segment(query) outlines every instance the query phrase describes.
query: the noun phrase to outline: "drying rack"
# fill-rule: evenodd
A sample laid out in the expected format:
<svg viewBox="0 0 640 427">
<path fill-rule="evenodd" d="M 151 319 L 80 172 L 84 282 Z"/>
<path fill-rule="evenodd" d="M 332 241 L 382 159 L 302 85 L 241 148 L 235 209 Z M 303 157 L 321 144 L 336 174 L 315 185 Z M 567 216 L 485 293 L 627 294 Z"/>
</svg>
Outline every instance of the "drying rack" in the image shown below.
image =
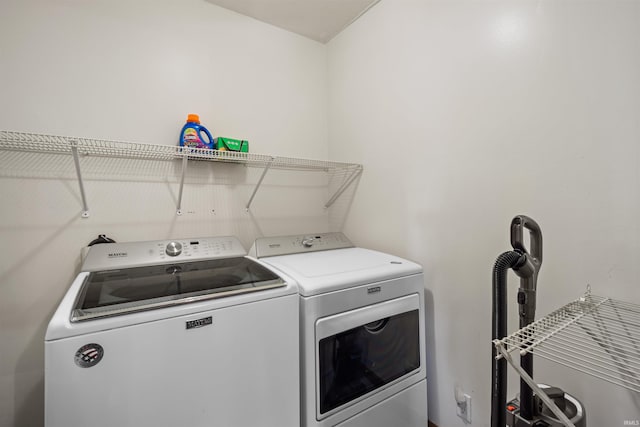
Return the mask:
<svg viewBox="0 0 640 427">
<path fill-rule="evenodd" d="M 89 212 L 84 188 L 80 158 L 89 156 L 168 161 L 181 160 L 181 173 L 177 206 L 177 214 L 182 215 L 181 206 L 184 182 L 189 160 L 232 163 L 264 169 L 245 207 L 247 212 L 269 169 L 280 169 L 304 171 L 320 171 L 334 173 L 341 171 L 345 173 L 345 179 L 326 203 L 324 207 L 329 208 L 335 201 L 356 179 L 363 172 L 363 166 L 359 164 L 276 156 L 241 152 L 223 151 L 164 145 L 53 135 L 0 130 L 0 150 L 72 155 L 81 195 L 83 208 L 82 218 L 88 218 Z"/>
<path fill-rule="evenodd" d="M 588 287 L 583 296 L 508 336 L 502 339 L 492 341 L 497 350 L 496 359 L 504 358 L 544 402 L 559 420 L 569 427 L 575 427 L 537 385 L 533 379 L 512 359 L 511 353 L 516 351 L 523 355 L 529 353 L 611 383 L 640 394 L 640 305 L 590 294 L 592 290 Z"/>
</svg>

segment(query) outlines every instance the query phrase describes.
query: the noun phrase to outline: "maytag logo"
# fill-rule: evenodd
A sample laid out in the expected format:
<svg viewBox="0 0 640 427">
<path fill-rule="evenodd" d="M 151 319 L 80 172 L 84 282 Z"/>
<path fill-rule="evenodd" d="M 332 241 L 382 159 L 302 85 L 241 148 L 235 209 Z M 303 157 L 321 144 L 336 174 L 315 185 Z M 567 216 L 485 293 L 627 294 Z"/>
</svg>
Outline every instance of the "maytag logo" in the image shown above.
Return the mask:
<svg viewBox="0 0 640 427">
<path fill-rule="evenodd" d="M 380 286 L 377 286 L 373 287 L 367 288 L 367 293 L 370 294 L 381 292 L 381 288 Z"/>
<path fill-rule="evenodd" d="M 640 426 L 640 420 L 625 420 L 623 424 L 623 425 L 628 426 Z"/>
<path fill-rule="evenodd" d="M 127 257 L 128 255 L 128 253 L 126 252 L 116 252 L 112 253 L 108 253 L 108 257 L 111 258 Z"/>
<path fill-rule="evenodd" d="M 186 330 L 191 329 L 203 327 L 208 325 L 212 325 L 212 316 L 208 317 L 186 322 Z"/>
</svg>

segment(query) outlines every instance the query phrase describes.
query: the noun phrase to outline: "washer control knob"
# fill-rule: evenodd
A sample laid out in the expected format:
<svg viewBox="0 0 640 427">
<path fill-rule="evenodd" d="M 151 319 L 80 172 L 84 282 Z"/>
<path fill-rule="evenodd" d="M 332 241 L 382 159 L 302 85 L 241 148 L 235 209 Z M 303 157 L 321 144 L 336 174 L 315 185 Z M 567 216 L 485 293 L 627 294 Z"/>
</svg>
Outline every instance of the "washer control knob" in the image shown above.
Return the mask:
<svg viewBox="0 0 640 427">
<path fill-rule="evenodd" d="M 302 245 L 305 247 L 309 248 L 312 247 L 315 240 L 315 238 L 313 237 L 304 237 L 302 241 Z"/>
<path fill-rule="evenodd" d="M 166 254 L 170 256 L 179 256 L 182 251 L 182 247 L 181 243 L 171 241 L 166 247 Z"/>
</svg>

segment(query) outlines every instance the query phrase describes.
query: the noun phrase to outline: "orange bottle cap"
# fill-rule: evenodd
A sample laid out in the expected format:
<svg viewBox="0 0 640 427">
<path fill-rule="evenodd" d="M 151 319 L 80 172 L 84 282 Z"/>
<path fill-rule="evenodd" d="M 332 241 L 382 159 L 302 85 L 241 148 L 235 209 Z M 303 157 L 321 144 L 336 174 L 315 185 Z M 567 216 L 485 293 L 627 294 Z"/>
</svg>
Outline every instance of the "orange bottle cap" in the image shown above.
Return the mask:
<svg viewBox="0 0 640 427">
<path fill-rule="evenodd" d="M 196 114 L 188 114 L 187 122 L 194 122 L 199 124 L 200 123 L 199 116 Z"/>
</svg>

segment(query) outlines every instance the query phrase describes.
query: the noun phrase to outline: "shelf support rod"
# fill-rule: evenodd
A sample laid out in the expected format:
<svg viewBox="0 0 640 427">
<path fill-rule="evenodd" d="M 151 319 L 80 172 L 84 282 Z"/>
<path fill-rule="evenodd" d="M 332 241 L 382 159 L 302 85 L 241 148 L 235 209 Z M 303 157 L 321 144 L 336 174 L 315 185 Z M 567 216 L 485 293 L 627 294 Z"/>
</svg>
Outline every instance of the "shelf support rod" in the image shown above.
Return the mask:
<svg viewBox="0 0 640 427">
<path fill-rule="evenodd" d="M 188 156 L 183 152 L 181 177 L 180 182 L 178 199 L 177 206 L 177 212 L 176 210 L 177 215 L 182 215 L 181 205 L 183 193 L 184 180 L 188 164 Z"/>
<path fill-rule="evenodd" d="M 75 139 L 71 139 L 69 140 L 76 170 L 80 192 L 81 194 L 83 210 L 82 214 L 82 218 L 89 218 L 89 213 L 83 181 L 80 166 L 78 150 L 78 141 Z"/>
<path fill-rule="evenodd" d="M 267 164 L 255 188 L 254 189 L 252 194 L 246 206 L 245 205 L 245 209 L 248 213 L 251 204 L 259 188 L 260 187 L 265 176 L 272 164 L 275 159 L 275 157 L 271 157 L 271 158 Z"/>
<path fill-rule="evenodd" d="M 536 394 L 563 424 L 567 427 L 576 427 L 547 395 L 521 367 L 513 361 L 510 354 L 506 350 L 503 343 L 499 340 L 495 340 L 494 345 L 498 351 L 518 373 L 523 380 L 527 383 Z"/>
<path fill-rule="evenodd" d="M 348 178 L 338 189 L 325 205 L 324 208 L 329 208 L 337 199 L 351 184 L 360 174 L 362 171 L 362 166 L 358 166 L 353 170 L 351 174 Z"/>
</svg>

